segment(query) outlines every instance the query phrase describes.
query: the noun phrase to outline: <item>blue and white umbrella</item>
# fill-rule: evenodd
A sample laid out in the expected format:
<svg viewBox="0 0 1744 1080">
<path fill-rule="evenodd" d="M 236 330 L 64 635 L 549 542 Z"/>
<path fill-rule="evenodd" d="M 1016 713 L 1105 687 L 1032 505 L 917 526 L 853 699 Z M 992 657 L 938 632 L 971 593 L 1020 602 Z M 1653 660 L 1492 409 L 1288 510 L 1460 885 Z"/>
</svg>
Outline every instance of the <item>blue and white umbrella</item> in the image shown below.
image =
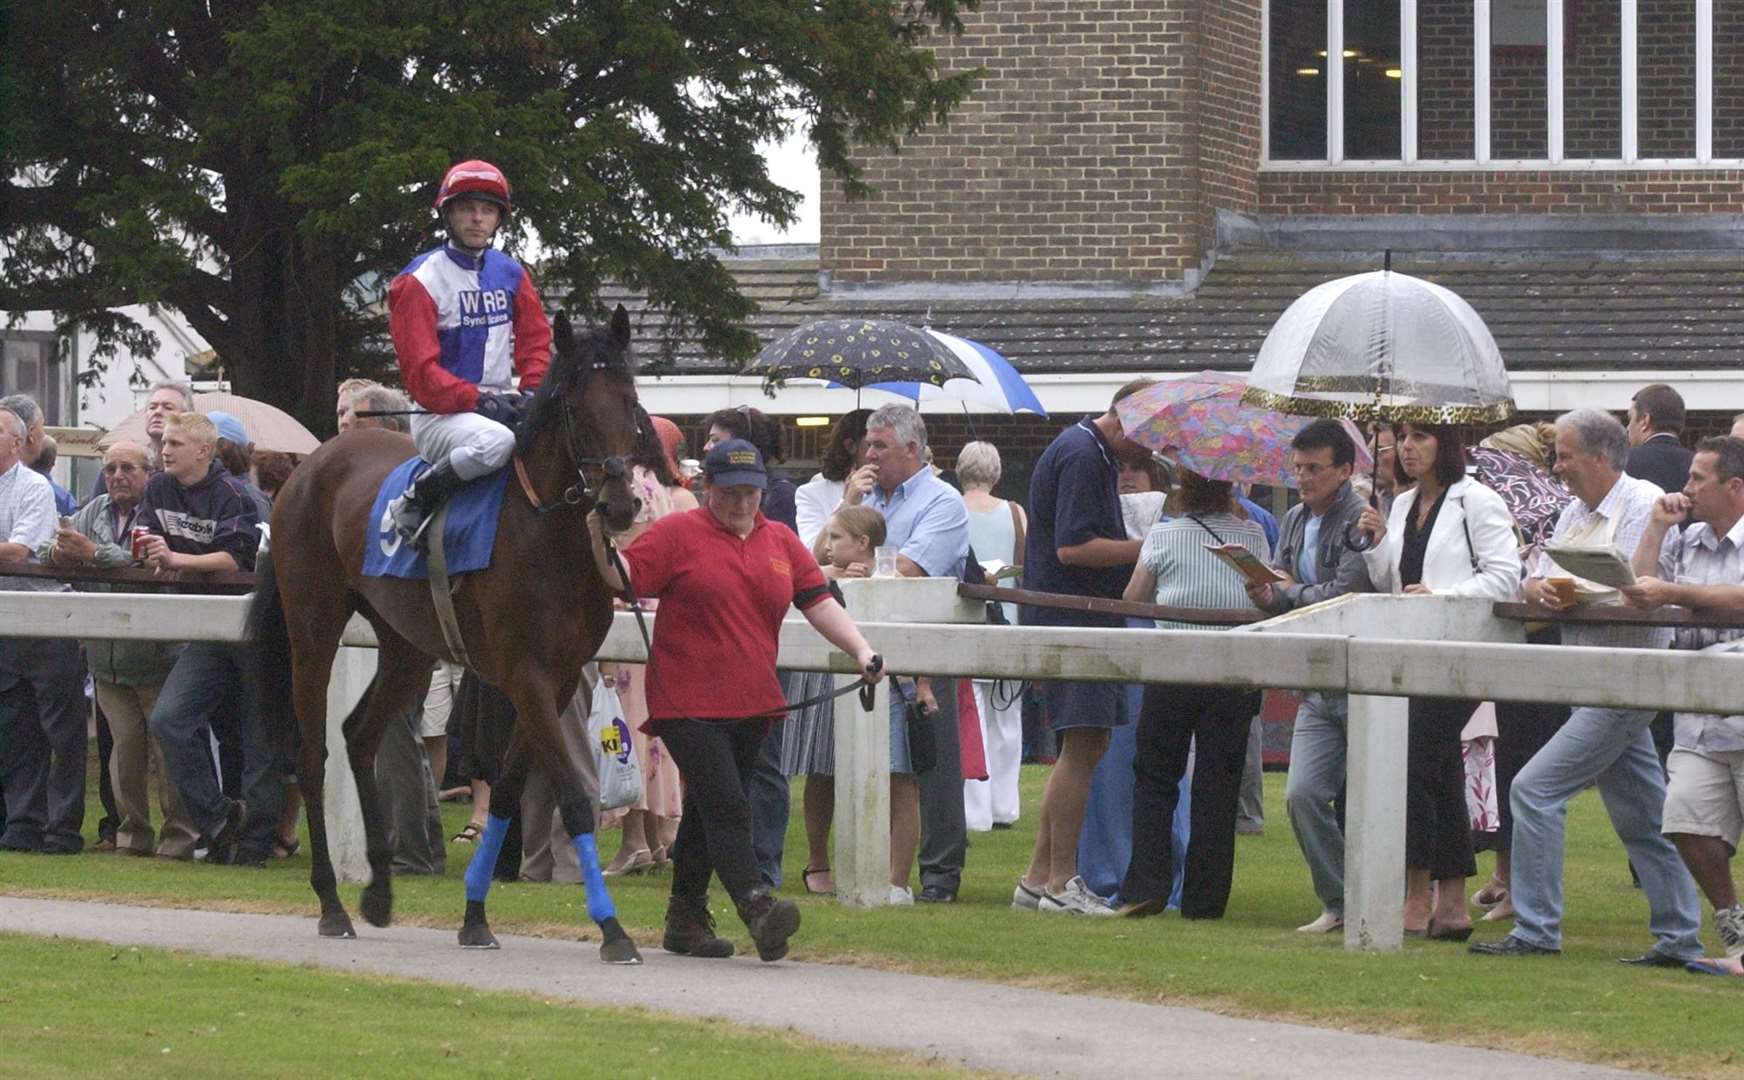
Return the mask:
<svg viewBox="0 0 1744 1080">
<path fill-rule="evenodd" d="M 1045 417 L 1049 415 L 1036 395 L 1011 363 L 994 350 L 984 344 L 934 330 L 929 327 L 926 332 L 952 352 L 974 375 L 974 379 L 950 378 L 941 386 L 915 382 L 884 382 L 868 384 L 866 388 L 880 390 L 917 401 L 952 400 L 983 406 L 991 411 L 1008 414 L 1030 412 Z"/>
</svg>

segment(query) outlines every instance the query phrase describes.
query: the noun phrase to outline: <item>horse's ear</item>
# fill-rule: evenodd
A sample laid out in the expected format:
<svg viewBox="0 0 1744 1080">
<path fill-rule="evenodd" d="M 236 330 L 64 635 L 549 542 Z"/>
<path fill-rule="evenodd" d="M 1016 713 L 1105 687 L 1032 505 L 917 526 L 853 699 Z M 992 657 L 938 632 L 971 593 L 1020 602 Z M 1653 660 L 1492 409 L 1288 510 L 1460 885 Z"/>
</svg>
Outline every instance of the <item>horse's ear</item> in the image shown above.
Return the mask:
<svg viewBox="0 0 1744 1080">
<path fill-rule="evenodd" d="M 625 307 L 620 303 L 614 312 L 610 324 L 610 336 L 613 345 L 619 349 L 623 349 L 629 345 L 631 338 L 631 331 L 629 315 Z"/>
<path fill-rule="evenodd" d="M 559 312 L 554 321 L 554 336 L 558 351 L 560 355 L 571 355 L 574 350 L 574 343 L 572 326 L 565 313 Z"/>
</svg>

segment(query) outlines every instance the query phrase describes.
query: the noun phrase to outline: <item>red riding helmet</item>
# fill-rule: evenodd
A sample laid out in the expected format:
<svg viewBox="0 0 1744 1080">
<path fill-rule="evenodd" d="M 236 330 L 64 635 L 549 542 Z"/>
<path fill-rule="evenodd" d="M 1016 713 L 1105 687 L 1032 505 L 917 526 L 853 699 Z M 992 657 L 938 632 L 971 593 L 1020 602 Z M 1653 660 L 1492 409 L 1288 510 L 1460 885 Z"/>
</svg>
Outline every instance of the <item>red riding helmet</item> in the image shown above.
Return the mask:
<svg viewBox="0 0 1744 1080">
<path fill-rule="evenodd" d="M 434 203 L 439 214 L 450 200 L 463 195 L 485 198 L 495 203 L 506 213 L 512 212 L 509 185 L 502 171 L 492 164 L 481 160 L 467 160 L 452 166 L 444 176 Z"/>
</svg>

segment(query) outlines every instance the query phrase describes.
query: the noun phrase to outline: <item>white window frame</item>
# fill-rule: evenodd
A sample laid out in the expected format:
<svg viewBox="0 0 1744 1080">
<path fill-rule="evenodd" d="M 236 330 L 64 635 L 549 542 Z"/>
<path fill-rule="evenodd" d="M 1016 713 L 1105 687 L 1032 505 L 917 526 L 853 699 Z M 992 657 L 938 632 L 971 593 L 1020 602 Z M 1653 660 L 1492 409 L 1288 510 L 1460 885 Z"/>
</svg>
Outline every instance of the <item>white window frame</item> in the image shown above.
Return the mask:
<svg viewBox="0 0 1744 1080">
<path fill-rule="evenodd" d="M 1696 26 L 1695 157 L 1645 160 L 1638 157 L 1638 0 L 1621 0 L 1621 152 L 1618 158 L 1572 159 L 1564 158 L 1564 0 L 1546 0 L 1547 157 L 1536 159 L 1491 159 L 1490 70 L 1491 0 L 1474 0 L 1473 113 L 1474 154 L 1470 158 L 1425 160 L 1418 157 L 1417 99 L 1418 95 L 1417 0 L 1400 0 L 1401 58 L 1401 157 L 1397 160 L 1347 159 L 1344 154 L 1344 0 L 1327 0 L 1326 55 L 1326 159 L 1273 161 L 1270 155 L 1270 9 L 1274 0 L 1261 0 L 1261 137 L 1259 169 L 1263 172 L 1523 172 L 1541 170 L 1592 172 L 1679 170 L 1732 170 L 1744 168 L 1744 158 L 1715 159 L 1712 150 L 1713 114 L 1713 0 L 1694 0 Z"/>
</svg>

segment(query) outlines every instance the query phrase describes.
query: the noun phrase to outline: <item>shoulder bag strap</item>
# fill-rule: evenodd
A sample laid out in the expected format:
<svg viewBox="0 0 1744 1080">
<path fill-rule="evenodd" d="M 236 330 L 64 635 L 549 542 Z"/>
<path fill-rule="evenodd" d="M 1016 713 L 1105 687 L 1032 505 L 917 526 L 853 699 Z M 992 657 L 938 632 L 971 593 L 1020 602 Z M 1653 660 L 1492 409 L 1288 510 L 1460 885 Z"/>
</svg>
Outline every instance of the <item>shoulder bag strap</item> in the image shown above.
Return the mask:
<svg viewBox="0 0 1744 1080">
<path fill-rule="evenodd" d="M 1189 514 L 1188 516 L 1205 531 L 1209 534 L 1221 545 L 1225 543 L 1222 537 L 1203 522 L 1197 515 Z"/>
<path fill-rule="evenodd" d="M 1014 542 L 1013 561 L 1020 565 L 1024 561 L 1026 549 L 1026 530 L 1021 513 L 1015 501 L 1007 499 L 1007 505 L 1011 515 L 1014 533 Z"/>
</svg>

